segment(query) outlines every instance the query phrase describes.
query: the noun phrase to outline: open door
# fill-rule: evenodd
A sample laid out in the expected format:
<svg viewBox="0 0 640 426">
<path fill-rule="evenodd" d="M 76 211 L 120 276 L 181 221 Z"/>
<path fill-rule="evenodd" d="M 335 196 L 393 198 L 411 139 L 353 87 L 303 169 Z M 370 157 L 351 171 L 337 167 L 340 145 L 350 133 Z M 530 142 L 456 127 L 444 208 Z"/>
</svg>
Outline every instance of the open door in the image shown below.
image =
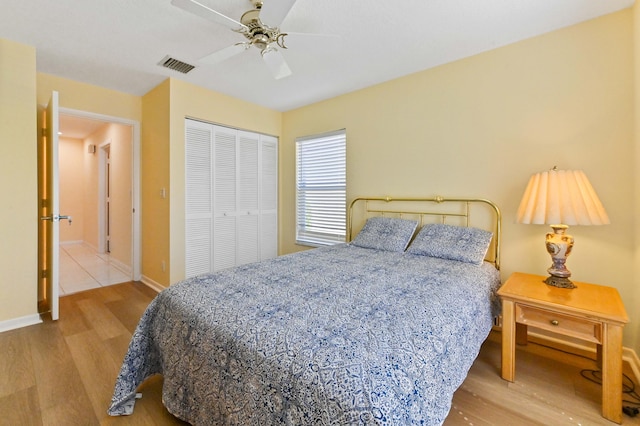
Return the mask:
<svg viewBox="0 0 640 426">
<path fill-rule="evenodd" d="M 71 220 L 69 216 L 60 216 L 59 210 L 58 146 L 58 93 L 54 91 L 47 106 L 43 119 L 43 127 L 39 144 L 39 189 L 40 207 L 39 246 L 39 278 L 38 289 L 39 301 L 38 305 L 40 313 L 50 312 L 51 318 L 57 320 L 59 315 L 59 222 L 64 219 Z"/>
</svg>

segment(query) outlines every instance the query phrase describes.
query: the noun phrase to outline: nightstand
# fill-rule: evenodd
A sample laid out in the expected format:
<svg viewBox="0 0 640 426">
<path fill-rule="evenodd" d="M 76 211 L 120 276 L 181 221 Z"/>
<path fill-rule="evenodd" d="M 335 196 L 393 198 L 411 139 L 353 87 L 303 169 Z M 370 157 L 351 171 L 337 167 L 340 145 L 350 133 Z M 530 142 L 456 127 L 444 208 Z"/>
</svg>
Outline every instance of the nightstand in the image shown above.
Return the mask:
<svg viewBox="0 0 640 426">
<path fill-rule="evenodd" d="M 560 288 L 546 285 L 543 281 L 546 277 L 514 272 L 498 291 L 502 304 L 502 378 L 513 383 L 515 376 L 515 342 L 524 344 L 527 340 L 527 326 L 529 326 L 597 344 L 598 361 L 602 370 L 602 413 L 604 417 L 618 423 L 622 422 L 622 333 L 624 325 L 628 322 L 628 317 L 618 292 L 615 288 L 591 284 L 576 282 L 577 288 L 571 289 Z"/>
</svg>

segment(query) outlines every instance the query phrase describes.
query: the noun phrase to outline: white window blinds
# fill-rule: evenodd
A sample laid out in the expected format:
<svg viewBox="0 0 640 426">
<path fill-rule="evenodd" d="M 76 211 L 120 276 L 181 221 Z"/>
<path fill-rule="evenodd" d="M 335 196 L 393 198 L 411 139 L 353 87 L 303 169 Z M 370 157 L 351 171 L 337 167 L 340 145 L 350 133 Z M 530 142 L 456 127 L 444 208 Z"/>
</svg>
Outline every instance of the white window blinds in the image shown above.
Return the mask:
<svg viewBox="0 0 640 426">
<path fill-rule="evenodd" d="M 315 246 L 327 245 L 344 242 L 346 233 L 346 131 L 344 130 L 296 139 L 296 242 L 299 244 Z"/>
</svg>

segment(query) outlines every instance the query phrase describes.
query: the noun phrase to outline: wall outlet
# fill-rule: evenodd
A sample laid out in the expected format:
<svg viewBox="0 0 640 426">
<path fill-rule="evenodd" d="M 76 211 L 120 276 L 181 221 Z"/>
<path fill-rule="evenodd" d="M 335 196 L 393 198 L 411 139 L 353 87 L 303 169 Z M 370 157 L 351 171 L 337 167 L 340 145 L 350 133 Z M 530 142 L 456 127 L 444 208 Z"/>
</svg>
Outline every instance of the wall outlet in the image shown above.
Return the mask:
<svg viewBox="0 0 640 426">
<path fill-rule="evenodd" d="M 166 272 L 166 266 L 165 261 L 162 261 L 161 264 L 161 270 L 162 272 Z"/>
</svg>

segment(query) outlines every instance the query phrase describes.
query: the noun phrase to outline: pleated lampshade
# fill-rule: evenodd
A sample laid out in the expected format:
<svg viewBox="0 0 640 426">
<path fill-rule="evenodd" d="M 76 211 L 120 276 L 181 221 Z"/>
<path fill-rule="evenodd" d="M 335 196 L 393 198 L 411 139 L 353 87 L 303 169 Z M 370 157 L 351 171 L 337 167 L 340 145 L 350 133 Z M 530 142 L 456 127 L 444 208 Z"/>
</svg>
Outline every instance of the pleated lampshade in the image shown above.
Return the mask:
<svg viewBox="0 0 640 426">
<path fill-rule="evenodd" d="M 531 177 L 521 201 L 517 214 L 517 223 L 530 224 L 598 225 L 610 224 L 609 218 L 595 191 L 584 173 L 579 170 L 559 170 L 555 169 L 535 174 Z"/>
</svg>

